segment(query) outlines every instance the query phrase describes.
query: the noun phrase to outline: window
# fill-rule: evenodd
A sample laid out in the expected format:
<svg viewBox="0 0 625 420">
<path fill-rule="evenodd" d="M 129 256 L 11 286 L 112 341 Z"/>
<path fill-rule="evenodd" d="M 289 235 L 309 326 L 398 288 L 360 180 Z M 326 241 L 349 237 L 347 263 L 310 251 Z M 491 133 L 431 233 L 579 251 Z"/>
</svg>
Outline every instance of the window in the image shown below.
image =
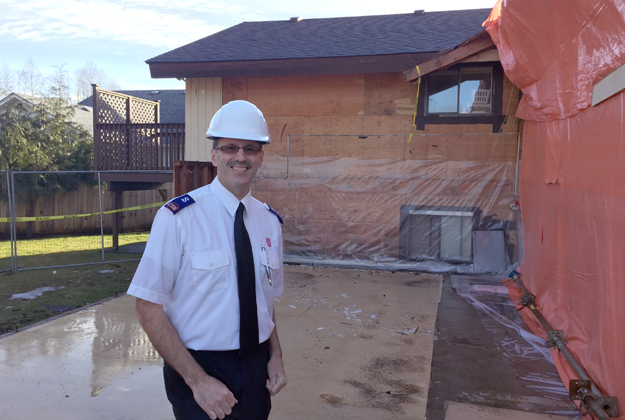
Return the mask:
<svg viewBox="0 0 625 420">
<path fill-rule="evenodd" d="M 493 115 L 492 96 L 493 76 L 491 67 L 465 67 L 454 70 L 437 72 L 428 77 L 427 92 L 427 115 L 449 115 L 453 116 L 464 115 Z"/>
</svg>

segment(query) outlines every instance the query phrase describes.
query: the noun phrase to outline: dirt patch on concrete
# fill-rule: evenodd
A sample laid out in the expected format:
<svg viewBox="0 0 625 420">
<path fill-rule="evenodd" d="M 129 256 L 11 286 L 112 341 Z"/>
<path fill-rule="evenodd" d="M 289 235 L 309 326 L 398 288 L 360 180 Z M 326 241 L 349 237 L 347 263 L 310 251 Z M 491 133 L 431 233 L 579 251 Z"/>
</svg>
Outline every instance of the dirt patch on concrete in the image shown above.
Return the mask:
<svg viewBox="0 0 625 420">
<path fill-rule="evenodd" d="M 440 294 L 441 276 L 410 273 L 336 269 L 297 266 L 287 268 L 285 278 L 285 293 L 276 303 L 277 322 L 290 384 L 274 400 L 271 420 L 282 420 L 300 418 L 331 418 L 335 420 L 352 420 L 370 418 L 382 418 L 386 420 L 407 420 L 424 419 L 433 342 L 433 331 Z M 417 278 L 419 284 L 411 288 L 405 286 Z"/>
<path fill-rule="evenodd" d="M 425 357 L 413 358 L 396 358 L 384 356 L 374 358 L 360 369 L 365 380 L 346 380 L 345 382 L 358 390 L 359 395 L 366 404 L 374 408 L 382 409 L 398 413 L 403 412 L 403 405 L 407 403 L 415 403 L 413 395 L 422 395 L 427 391 L 420 386 L 399 378 L 410 372 L 423 372 L 424 368 Z"/>
</svg>

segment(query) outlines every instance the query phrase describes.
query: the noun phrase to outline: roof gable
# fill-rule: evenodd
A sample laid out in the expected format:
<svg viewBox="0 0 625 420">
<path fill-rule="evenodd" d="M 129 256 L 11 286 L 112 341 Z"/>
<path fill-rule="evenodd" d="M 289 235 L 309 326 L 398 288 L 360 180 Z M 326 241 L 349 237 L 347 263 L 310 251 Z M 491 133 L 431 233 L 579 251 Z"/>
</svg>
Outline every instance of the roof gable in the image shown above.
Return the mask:
<svg viewBox="0 0 625 420">
<path fill-rule="evenodd" d="M 20 93 L 12 93 L 0 100 L 0 113 L 7 106 L 13 102 L 21 105 L 24 110 L 31 112 L 35 106 L 51 101 L 58 100 L 53 98 L 46 98 Z M 69 117 L 71 121 L 84 129 L 92 135 L 93 135 L 93 119 L 92 108 L 83 104 L 71 104 L 72 111 Z"/>
<path fill-rule="evenodd" d="M 148 60 L 147 64 L 164 63 L 183 63 L 294 59 L 365 56 L 412 53 L 435 52 L 452 48 L 483 30 L 481 25 L 490 13 L 490 8 L 470 10 L 371 16 L 318 19 L 305 19 L 297 22 L 287 21 L 245 22 Z"/>
</svg>

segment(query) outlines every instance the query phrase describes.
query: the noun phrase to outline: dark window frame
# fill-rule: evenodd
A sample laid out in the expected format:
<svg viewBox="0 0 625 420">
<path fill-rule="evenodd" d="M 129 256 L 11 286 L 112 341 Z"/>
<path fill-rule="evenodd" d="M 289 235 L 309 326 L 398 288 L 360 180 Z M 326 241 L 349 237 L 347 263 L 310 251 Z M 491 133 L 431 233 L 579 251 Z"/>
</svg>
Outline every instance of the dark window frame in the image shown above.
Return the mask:
<svg viewBox="0 0 625 420">
<path fill-rule="evenodd" d="M 481 114 L 426 114 L 427 104 L 429 98 L 427 92 L 428 78 L 421 84 L 423 99 L 418 102 L 416 124 L 418 130 L 424 130 L 426 124 L 492 124 L 492 132 L 499 132 L 507 116 L 502 114 L 503 102 L 503 82 L 504 74 L 502 66 L 499 62 L 487 62 L 485 63 L 471 63 L 455 65 L 443 70 L 457 70 L 461 68 L 474 68 L 487 67 L 492 69 L 492 114 L 487 115 Z"/>
</svg>

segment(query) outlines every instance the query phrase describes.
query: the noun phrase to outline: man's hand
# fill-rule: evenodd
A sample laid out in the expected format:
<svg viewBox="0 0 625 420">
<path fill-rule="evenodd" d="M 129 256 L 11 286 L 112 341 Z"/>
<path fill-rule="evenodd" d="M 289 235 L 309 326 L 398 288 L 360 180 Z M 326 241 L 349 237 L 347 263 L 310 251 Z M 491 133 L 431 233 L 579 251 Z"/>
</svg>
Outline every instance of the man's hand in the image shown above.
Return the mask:
<svg viewBox="0 0 625 420">
<path fill-rule="evenodd" d="M 182 377 L 192 390 L 196 401 L 212 420 L 221 419 L 232 412 L 232 408 L 237 402 L 230 390 L 220 381 L 208 375 L 193 358 L 183 344 L 161 305 L 140 299 L 137 299 L 136 311 L 137 317 L 152 343 L 164 360 L 176 370 Z"/>
<path fill-rule="evenodd" d="M 203 379 L 196 384 L 190 386 L 193 392 L 194 398 L 198 404 L 209 416 L 212 420 L 219 419 L 224 419 L 225 416 L 231 414 L 233 406 L 238 402 L 228 388 L 220 381 L 210 376 L 206 375 Z"/>
<path fill-rule="evenodd" d="M 274 396 L 283 388 L 287 385 L 287 378 L 285 372 L 283 363 L 282 358 L 278 353 L 274 353 L 271 357 L 268 363 L 268 378 L 267 382 L 266 387 L 271 395 Z"/>
</svg>

